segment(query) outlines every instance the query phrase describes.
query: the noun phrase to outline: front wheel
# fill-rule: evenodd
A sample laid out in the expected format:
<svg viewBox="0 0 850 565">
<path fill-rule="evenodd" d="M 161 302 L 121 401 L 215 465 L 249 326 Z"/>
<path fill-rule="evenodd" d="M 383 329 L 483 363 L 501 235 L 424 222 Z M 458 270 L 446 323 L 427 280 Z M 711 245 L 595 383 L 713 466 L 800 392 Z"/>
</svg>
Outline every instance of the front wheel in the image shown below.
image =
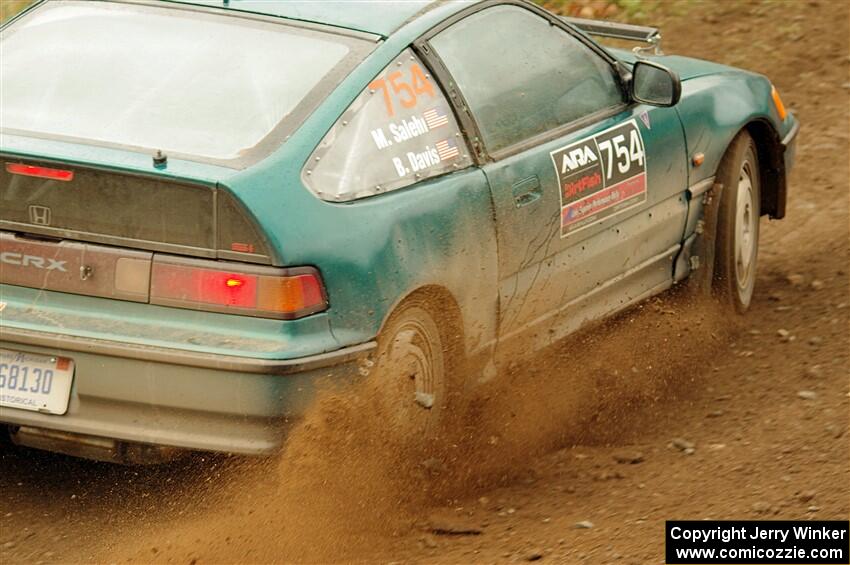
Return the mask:
<svg viewBox="0 0 850 565">
<path fill-rule="evenodd" d="M 761 180 L 756 146 L 748 132 L 741 132 L 730 145 L 717 172 L 717 181 L 723 185 L 719 210 L 716 245 L 714 288 L 720 299 L 741 314 L 749 308 L 752 299 L 755 283 L 759 236 Z"/>
</svg>

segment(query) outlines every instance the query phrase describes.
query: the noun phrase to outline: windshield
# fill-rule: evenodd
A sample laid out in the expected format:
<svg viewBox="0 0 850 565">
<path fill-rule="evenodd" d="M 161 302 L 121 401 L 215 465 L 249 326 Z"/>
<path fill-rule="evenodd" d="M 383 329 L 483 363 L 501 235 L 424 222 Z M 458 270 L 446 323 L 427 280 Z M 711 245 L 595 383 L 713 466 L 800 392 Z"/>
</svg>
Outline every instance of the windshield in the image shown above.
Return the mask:
<svg viewBox="0 0 850 565">
<path fill-rule="evenodd" d="M 279 141 L 289 134 L 361 57 L 366 41 L 313 29 L 205 11 L 134 4 L 61 0 L 47 3 L 5 29 L 0 36 L 0 129 L 5 132 L 89 141 L 94 143 L 168 152 L 215 161 L 239 160 L 269 136 Z"/>
</svg>

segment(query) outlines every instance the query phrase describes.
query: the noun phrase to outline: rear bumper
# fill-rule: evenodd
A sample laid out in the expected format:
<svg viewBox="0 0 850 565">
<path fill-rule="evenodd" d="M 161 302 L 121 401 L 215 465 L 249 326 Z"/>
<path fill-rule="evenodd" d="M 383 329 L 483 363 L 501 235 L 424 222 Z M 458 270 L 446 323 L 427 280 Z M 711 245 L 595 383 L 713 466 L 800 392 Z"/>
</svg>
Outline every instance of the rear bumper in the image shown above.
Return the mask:
<svg viewBox="0 0 850 565">
<path fill-rule="evenodd" d="M 139 360 L 152 361 L 166 364 L 249 373 L 276 375 L 291 375 L 339 365 L 362 358 L 375 348 L 375 342 L 370 342 L 320 354 L 295 359 L 275 360 L 234 356 L 125 343 L 59 334 L 39 332 L 16 328 L 3 328 L 0 332 L 0 339 L 4 341 L 8 340 L 19 344 L 50 348 L 50 350 L 66 349 L 77 352 Z"/>
<path fill-rule="evenodd" d="M 0 423 L 46 429 L 131 442 L 182 448 L 258 455 L 271 453 L 280 446 L 288 425 L 299 419 L 312 399 L 317 382 L 325 379 L 355 378 L 362 362 L 376 346 L 373 342 L 298 359 L 274 360 L 221 355 L 115 342 L 5 327 L 0 334 L 0 348 L 68 357 L 75 361 L 75 372 L 68 411 L 63 415 L 52 415 L 4 407 L 0 408 Z"/>
</svg>

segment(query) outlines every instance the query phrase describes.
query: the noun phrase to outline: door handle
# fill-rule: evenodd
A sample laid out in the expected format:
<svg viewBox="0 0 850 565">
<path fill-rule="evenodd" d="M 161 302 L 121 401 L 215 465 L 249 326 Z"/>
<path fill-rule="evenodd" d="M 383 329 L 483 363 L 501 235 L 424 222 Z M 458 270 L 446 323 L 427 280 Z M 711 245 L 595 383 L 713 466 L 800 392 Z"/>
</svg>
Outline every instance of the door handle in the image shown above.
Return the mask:
<svg viewBox="0 0 850 565">
<path fill-rule="evenodd" d="M 537 176 L 532 176 L 517 182 L 512 187 L 512 191 L 515 202 L 517 208 L 528 205 L 537 200 L 542 196 L 540 181 Z"/>
</svg>

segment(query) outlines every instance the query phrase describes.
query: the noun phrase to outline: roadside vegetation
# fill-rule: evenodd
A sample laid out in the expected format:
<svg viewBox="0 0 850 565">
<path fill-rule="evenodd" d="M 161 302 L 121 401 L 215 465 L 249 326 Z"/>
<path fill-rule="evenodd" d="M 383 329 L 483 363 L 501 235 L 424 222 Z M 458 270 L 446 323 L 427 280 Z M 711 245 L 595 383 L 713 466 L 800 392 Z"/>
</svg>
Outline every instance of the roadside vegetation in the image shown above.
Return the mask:
<svg viewBox="0 0 850 565">
<path fill-rule="evenodd" d="M 0 22 L 4 22 L 9 18 L 16 14 L 32 2 L 34 0 L 0 0 Z"/>
<path fill-rule="evenodd" d="M 533 0 L 537 3 L 555 13 L 569 16 L 593 19 L 603 19 L 636 23 L 651 24 L 653 18 L 660 14 L 669 15 L 678 15 L 687 9 L 689 5 L 694 5 L 699 0 Z"/>
</svg>

